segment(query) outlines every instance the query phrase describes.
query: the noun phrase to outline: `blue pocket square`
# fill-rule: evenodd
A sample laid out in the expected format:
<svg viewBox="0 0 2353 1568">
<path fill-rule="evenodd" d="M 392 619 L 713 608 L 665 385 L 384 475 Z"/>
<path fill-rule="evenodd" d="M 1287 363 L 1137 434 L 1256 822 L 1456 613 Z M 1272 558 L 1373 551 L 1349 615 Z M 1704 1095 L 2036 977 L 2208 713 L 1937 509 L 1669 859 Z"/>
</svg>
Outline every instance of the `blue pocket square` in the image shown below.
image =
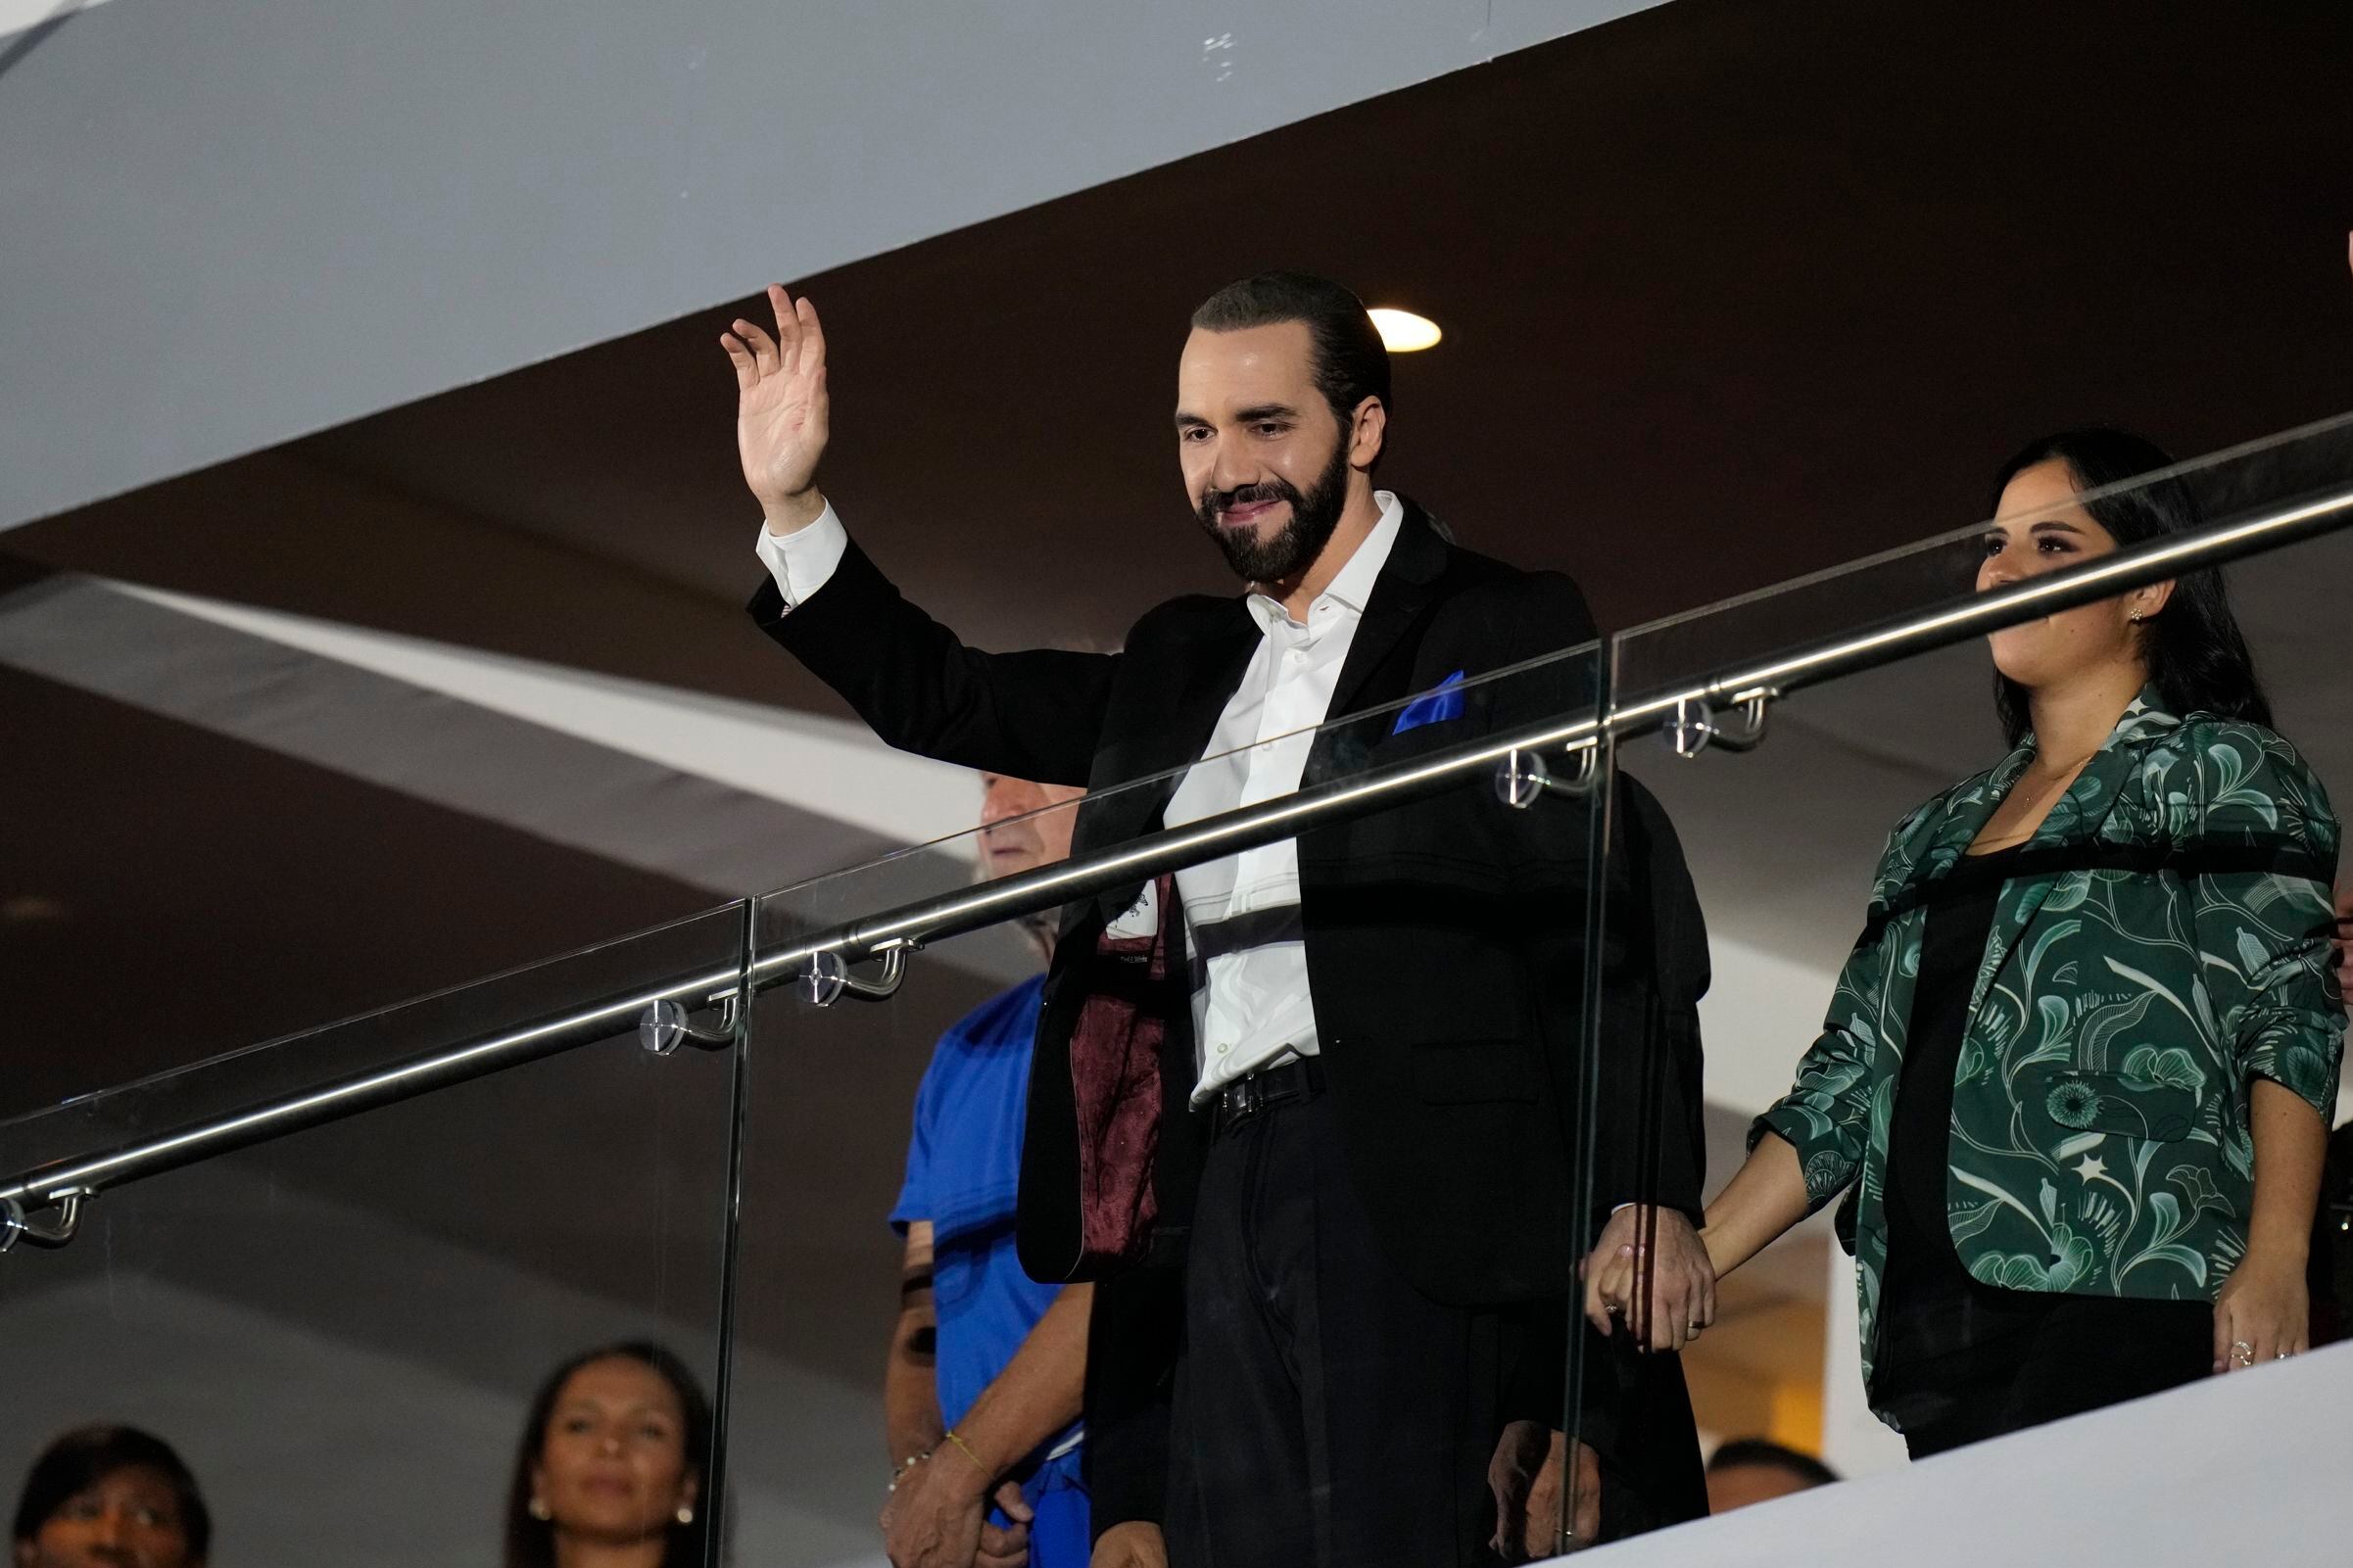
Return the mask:
<svg viewBox="0 0 2353 1568">
<path fill-rule="evenodd" d="M 1465 671 L 1459 670 L 1449 675 L 1437 688 L 1410 702 L 1399 714 L 1391 733 L 1395 736 L 1422 726 L 1448 721 L 1462 716 L 1465 710 L 1464 693 L 1460 689 L 1465 679 Z"/>
</svg>

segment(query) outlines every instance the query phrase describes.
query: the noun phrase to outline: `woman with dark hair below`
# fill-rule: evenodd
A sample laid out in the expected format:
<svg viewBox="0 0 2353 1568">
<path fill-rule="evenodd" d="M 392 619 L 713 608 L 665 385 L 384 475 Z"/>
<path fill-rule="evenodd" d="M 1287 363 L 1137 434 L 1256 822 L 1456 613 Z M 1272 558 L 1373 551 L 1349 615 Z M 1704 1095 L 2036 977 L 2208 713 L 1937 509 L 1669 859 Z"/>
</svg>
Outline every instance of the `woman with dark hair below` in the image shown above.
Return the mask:
<svg viewBox="0 0 2353 1568">
<path fill-rule="evenodd" d="M 34 1462 L 22 1489 L 14 1522 L 14 1568 L 203 1568 L 210 1547 L 211 1520 L 189 1468 L 168 1444 L 146 1432 L 125 1426 L 98 1425 L 73 1430 L 57 1438 Z"/>
<path fill-rule="evenodd" d="M 2291 1354 L 2308 1347 L 2306 1262 L 2345 1026 L 2330 939 L 2338 826 L 2318 781 L 2277 733 L 2218 574 L 2205 570 L 2000 631 L 1990 638 L 2009 756 L 1913 811 L 1892 833 L 1877 873 L 1863 932 L 1839 978 L 1824 1031 L 1800 1064 L 1792 1091 L 1754 1123 L 1749 1160 L 1705 1213 L 1702 1236 L 1719 1277 L 1844 1190 L 1839 1230 L 1856 1254 L 1864 1377 L 1874 1410 L 1904 1434 L 1914 1457 Z M 2078 498 L 2170 464 L 2139 438 L 2095 429 L 2038 441 L 2003 468 L 1977 580 L 1983 592 L 2199 525 L 2190 493 L 2173 476 Z M 1588 1312 L 1600 1323 L 1633 1304 L 1635 1215 L 1614 1216 L 1589 1265 Z M 1648 1314 L 1652 1344 L 1677 1347 L 1712 1313 L 1712 1281 L 1696 1311 Z"/>
<path fill-rule="evenodd" d="M 628 1342 L 585 1352 L 556 1368 L 533 1399 L 516 1457 L 506 1510 L 504 1568 L 701 1568 L 710 1529 L 702 1506 L 702 1475 L 713 1430 L 709 1405 L 693 1374 L 677 1356 L 653 1343 Z"/>
</svg>

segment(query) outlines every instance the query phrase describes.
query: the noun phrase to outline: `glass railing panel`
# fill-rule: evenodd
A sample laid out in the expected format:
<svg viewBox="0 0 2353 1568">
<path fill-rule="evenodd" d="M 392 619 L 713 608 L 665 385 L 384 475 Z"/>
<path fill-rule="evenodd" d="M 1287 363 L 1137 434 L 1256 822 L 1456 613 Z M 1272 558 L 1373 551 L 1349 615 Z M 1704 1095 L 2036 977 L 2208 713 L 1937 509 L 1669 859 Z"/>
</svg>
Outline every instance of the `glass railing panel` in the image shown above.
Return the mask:
<svg viewBox="0 0 2353 1568">
<path fill-rule="evenodd" d="M 0 1317 L 9 1413 L 0 1469 L 20 1479 L 59 1436 L 104 1421 L 154 1434 L 184 1459 L 213 1523 L 212 1560 L 392 1564 L 562 1559 L 549 1544 L 638 1532 L 689 1562 L 708 1533 L 709 1402 L 717 1398 L 737 1051 L 645 1048 L 633 1024 L 558 1053 L 174 1168 L 121 1178 L 82 1205 L 72 1241 L 49 1249 L 23 1235 L 0 1259 Z M 689 974 L 737 974 L 746 935 L 742 904 L 416 1006 L 411 1031 L 378 1020 L 346 1049 L 302 1039 L 0 1125 L 0 1161 L 18 1183 L 31 1150 L 70 1159 L 211 1117 L 426 1044 L 493 1035 L 540 1014 Z M 558 1385 L 550 1380 L 583 1352 L 613 1345 L 657 1347 L 602 1357 Z M 554 1402 L 540 1433 L 534 1398 L 552 1388 Z"/>
<path fill-rule="evenodd" d="M 1137 1457 L 1136 1436 L 1172 1419 L 1159 1405 L 1183 1346 L 1186 1453 L 1239 1452 L 1241 1404 L 1272 1390 L 1273 1357 L 1310 1354 L 1279 1313 L 1326 1313 L 1335 1366 L 1392 1417 L 1335 1427 L 1295 1459 L 1336 1476 L 1346 1531 L 1390 1530 L 1401 1409 L 1464 1416 L 1478 1435 L 1470 1516 L 1506 1419 L 1523 1413 L 1561 1425 L 1565 1275 L 1589 1231 L 1571 1220 L 1594 802 L 1563 737 L 1590 735 L 1601 691 L 1590 647 L 1500 673 L 1471 672 L 1323 726 L 1200 759 L 1202 736 L 1167 738 L 1184 765 L 1074 800 L 972 786 L 979 830 L 763 898 L 757 939 L 764 981 L 808 984 L 814 948 L 848 945 L 857 962 L 816 977 L 831 1006 L 757 1009 L 746 1147 L 748 1188 L 732 1450 L 738 1549 L 808 1564 L 883 1549 L 875 1516 L 1014 1482 L 1038 1531 L 1068 1528 L 1082 1455 L 1068 1451 L 1071 1385 L 1032 1426 L 963 1411 L 1032 1333 L 1068 1347 L 1064 1280 L 1093 1279 L 1098 1385 L 1086 1437 L 1121 1518 L 1171 1487 L 1207 1486 L 1220 1528 L 1277 1528 L 1234 1501 L 1234 1479 Z M 1138 843 L 1216 805 L 1278 797 L 1295 777 L 1309 799 L 1409 779 L 1366 816 L 1308 830 L 1290 853 L 1297 888 L 1263 851 L 1241 874 L 1247 900 L 1166 863 L 1136 866 L 1043 922 L 963 902 L 1016 885 L 1041 858 Z M 1293 1215 L 1278 1309 L 1187 1328 L 1183 1280 L 1223 1300 L 1251 1239 L 1234 1150 L 1262 1143 L 1296 1210 L 1328 1206 L 1328 1275 L 1311 1303 L 1313 1222 Z M 1275 1069 L 1282 1100 L 1219 1129 L 1213 1065 L 1221 1046 Z M 1516 810 L 1500 791 L 1513 738 L 1546 738 L 1544 789 L 1523 758 Z M 887 1001 L 857 994 L 892 983 L 871 947 L 891 935 L 923 939 Z M 890 1355 L 927 1312 L 937 1327 L 930 1358 Z M 1205 937 L 1221 989 L 1196 1001 L 1191 958 Z M 1319 1068 L 1291 1068 L 1284 1048 L 1312 1018 Z M 891 1220 L 935 1226 L 928 1267 Z M 1064 946 L 1051 998 L 1040 986 L 1048 938 Z M 964 1419 L 980 1462 L 943 1436 Z M 1440 1331 L 1460 1336 L 1450 1359 L 1427 1344 Z M 892 1468 L 929 1450 L 892 1495 Z M 1227 859 L 1197 843 L 1176 858 Z M 957 934 L 930 936 L 944 908 Z"/>
<path fill-rule="evenodd" d="M 372 1012 L 223 1054 L 0 1119 L 0 1163 L 19 1172 L 51 1163 L 98 1155 L 120 1144 L 157 1137 L 280 1100 L 333 1090 L 358 1080 L 382 1078 L 377 1089 L 390 1099 L 420 1091 L 429 1075 L 452 1069 L 439 1060 L 459 1047 L 483 1045 L 482 1060 L 510 1061 L 562 1048 L 567 1042 L 635 1033 L 651 996 L 669 986 L 706 998 L 734 989 L 742 954 L 714 943 L 712 932 L 742 922 L 741 905 L 729 906 Z M 426 1076 L 404 1083 L 404 1071 L 423 1068 Z"/>
<path fill-rule="evenodd" d="M 2083 563 L 2115 533 L 2129 544 L 2169 514 L 2175 527 L 2262 535 L 2270 518 L 2341 523 L 2353 486 L 2353 427 L 2338 419 L 2106 486 L 2077 502 L 2066 486 L 1989 524 L 1922 517 L 1922 544 L 1626 634 L 1614 645 L 1616 711 L 1665 721 L 1678 691 L 1711 689 L 1717 736 L 1644 733 L 1620 739 L 1617 766 L 1661 800 L 1687 853 L 1706 920 L 1712 984 L 1702 1005 L 1708 1194 L 1717 1195 L 1743 1161 L 1751 1119 L 1791 1093 L 1801 1057 L 1852 997 L 1839 977 L 1859 944 L 1882 957 L 1873 996 L 1918 998 L 1927 954 L 1883 951 L 1884 931 L 1960 886 L 1960 849 L 2004 841 L 1981 822 L 2003 786 L 1897 865 L 1885 910 L 1871 911 L 1890 832 L 1912 812 L 2012 753 L 1983 629 L 1938 647 L 1890 641 L 1866 657 L 1809 670 L 1815 650 L 1859 646 L 1896 623 L 1964 611 L 2014 576 L 2003 552 L 2035 547 L 2033 570 Z M 2185 1039 L 2156 1008 L 2126 1021 L 2140 974 L 2172 974 L 2171 990 L 2212 1000 L 2245 972 L 2234 936 L 2202 977 L 2182 967 L 2210 897 L 2164 905 L 2126 861 L 2163 857 L 2185 888 L 2204 875 L 2131 824 L 2173 843 L 2205 818 L 2215 780 L 2172 787 L 2164 810 L 2126 806 L 2141 777 L 2089 763 L 2093 784 L 2053 785 L 2061 810 L 2027 847 L 2043 862 L 1999 879 L 1998 919 L 2018 923 L 1982 1001 L 1955 1014 L 1970 1031 L 2007 1004 L 2047 1031 L 1972 1035 L 1957 1093 L 1945 1189 L 1920 1208 L 1951 1232 L 1966 1267 L 1993 1270 L 1982 1236 L 2005 1234 L 2006 1281 L 2048 1279 L 2083 1255 L 2107 1296 L 2163 1212 L 2182 1214 L 2184 1255 L 2134 1264 L 2134 1285 L 2171 1266 L 2185 1298 L 2210 1297 L 2234 1264 L 2234 1246 L 2211 1223 L 2227 1202 L 2244 1208 L 2243 1176 L 2214 1175 L 2205 1223 L 2182 1208 L 2182 1192 L 2207 1192 L 2188 1154 L 2237 1134 L 2218 1120 L 2202 1141 L 2128 1137 L 2097 1125 L 2048 1137 L 2050 1093 L 2021 1094 L 2019 1126 L 1980 1127 L 1969 1086 L 2105 1071 L 2131 1078 L 2177 1046 L 2211 1084 L 2245 1078 L 2200 1052 L 2225 1049 L 2226 1023 Z M 1862 1350 L 1904 1356 L 1885 1312 L 1894 1212 L 1885 1160 L 1845 1169 L 1814 1142 L 1822 1199 L 1859 1188 L 1866 1290 L 1833 1233 L 1834 1201 L 1719 1281 L 1716 1313 L 1680 1356 L 1707 1439 L 1764 1438 L 1829 1458 L 1845 1474 L 1904 1461 L 1907 1444 L 1874 1417 L 1902 1383 L 1864 1385 Z M 2353 641 L 2341 604 L 2353 575 L 2353 532 L 2314 533 L 2221 571 L 2279 731 L 2294 745 L 2304 804 L 2353 791 L 2353 749 L 2343 737 Z M 1909 1000 L 1865 1021 L 1878 1045 L 1852 1051 L 1853 1084 L 1829 1069 L 1801 1080 L 1827 1117 L 1851 1112 L 1867 1151 L 1876 1116 L 1899 1147 L 1911 1080 L 1889 1066 L 1919 1026 Z M 2327 870 L 2257 834 L 2281 879 L 2246 930 L 2299 958 L 2307 1000 L 2320 996 Z M 2050 628 L 2094 628 L 2122 647 L 2135 604 L 2108 600 L 2006 633 L 2004 659 L 2054 658 Z M 1746 683 L 1777 686 L 1757 747 L 1738 755 L 1749 718 L 1728 701 Z M 2001 1171 L 1962 1148 L 1979 1137 L 2039 1173 L 2000 1207 Z M 2171 933 L 2150 953 L 2086 945 L 2102 922 Z M 2122 858 L 2107 872 L 2078 862 L 2092 837 Z M 2185 579 L 2148 618 L 2161 626 L 2185 604 Z M 2033 523 L 2071 524 L 2042 554 Z M 2003 1042 L 2041 1039 L 2040 1060 Z"/>
</svg>

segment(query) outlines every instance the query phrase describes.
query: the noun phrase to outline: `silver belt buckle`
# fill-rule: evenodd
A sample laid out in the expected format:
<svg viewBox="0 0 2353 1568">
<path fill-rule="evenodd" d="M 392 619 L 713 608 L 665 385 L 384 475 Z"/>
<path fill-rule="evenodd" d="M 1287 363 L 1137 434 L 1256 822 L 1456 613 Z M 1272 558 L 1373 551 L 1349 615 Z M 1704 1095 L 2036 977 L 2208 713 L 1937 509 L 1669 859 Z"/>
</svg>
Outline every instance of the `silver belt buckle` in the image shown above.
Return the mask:
<svg viewBox="0 0 2353 1568">
<path fill-rule="evenodd" d="M 1256 1083 L 1254 1074 L 1236 1080 L 1226 1086 L 1225 1093 L 1227 1126 L 1235 1125 L 1264 1108 L 1265 1102 L 1262 1086 Z"/>
</svg>

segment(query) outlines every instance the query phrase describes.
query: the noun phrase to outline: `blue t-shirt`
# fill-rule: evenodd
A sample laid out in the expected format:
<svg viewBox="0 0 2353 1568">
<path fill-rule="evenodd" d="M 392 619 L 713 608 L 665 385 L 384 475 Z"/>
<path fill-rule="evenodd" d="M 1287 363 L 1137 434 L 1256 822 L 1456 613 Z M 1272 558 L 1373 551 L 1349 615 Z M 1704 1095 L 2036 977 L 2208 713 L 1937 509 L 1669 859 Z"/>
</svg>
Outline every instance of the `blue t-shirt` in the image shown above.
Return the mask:
<svg viewBox="0 0 2353 1568">
<path fill-rule="evenodd" d="M 973 1012 L 941 1036 L 919 1090 L 904 1184 L 889 1220 L 902 1234 L 911 1222 L 929 1219 L 935 1230 L 934 1283 L 937 1327 L 936 1377 L 941 1414 L 952 1428 L 1008 1363 L 1061 1289 L 1031 1280 L 1017 1259 L 1014 1228 L 1020 1161 L 1032 1044 L 1044 980 L 1041 976 L 1021 983 Z M 1064 1453 L 1075 1472 L 1076 1424 L 1043 1447 L 1046 1454 Z"/>
</svg>

